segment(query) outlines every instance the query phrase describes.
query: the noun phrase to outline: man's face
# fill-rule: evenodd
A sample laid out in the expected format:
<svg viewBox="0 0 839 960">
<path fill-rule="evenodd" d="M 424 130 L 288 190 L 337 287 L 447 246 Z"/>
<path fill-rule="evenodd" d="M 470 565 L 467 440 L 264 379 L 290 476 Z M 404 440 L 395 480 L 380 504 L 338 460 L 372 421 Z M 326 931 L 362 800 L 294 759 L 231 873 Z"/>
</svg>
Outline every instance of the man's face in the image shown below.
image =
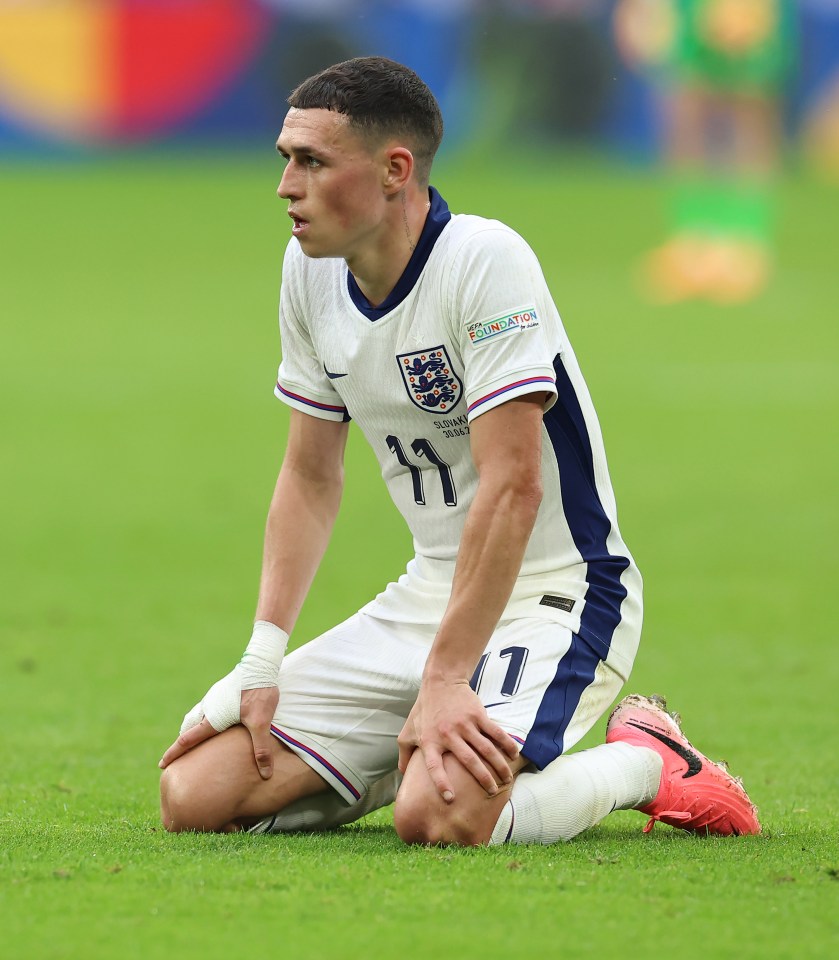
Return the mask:
<svg viewBox="0 0 839 960">
<path fill-rule="evenodd" d="M 383 158 L 373 151 L 349 125 L 345 115 L 323 109 L 302 109 L 290 108 L 277 143 L 277 149 L 288 162 L 277 191 L 279 197 L 289 201 L 289 213 L 293 220 L 292 232 L 307 255 L 313 257 L 339 257 L 350 260 L 358 256 L 382 222 L 385 201 L 382 185 L 386 169 Z"/>
</svg>

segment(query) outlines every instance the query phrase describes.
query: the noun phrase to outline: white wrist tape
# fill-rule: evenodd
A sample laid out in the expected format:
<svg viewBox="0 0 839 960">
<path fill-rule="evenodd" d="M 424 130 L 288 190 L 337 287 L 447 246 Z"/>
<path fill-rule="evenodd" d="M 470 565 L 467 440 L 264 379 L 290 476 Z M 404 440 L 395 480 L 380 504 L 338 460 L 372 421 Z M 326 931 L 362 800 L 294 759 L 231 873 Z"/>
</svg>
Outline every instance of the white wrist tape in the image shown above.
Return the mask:
<svg viewBox="0 0 839 960">
<path fill-rule="evenodd" d="M 288 643 L 289 635 L 275 624 L 265 621 L 257 621 L 254 625 L 252 636 L 237 668 L 241 668 L 243 675 L 243 690 L 253 689 L 277 685 L 278 674 Z"/>
<path fill-rule="evenodd" d="M 252 636 L 239 664 L 227 675 L 213 685 L 199 704 L 187 713 L 181 726 L 181 734 L 198 724 L 204 716 L 213 728 L 220 732 L 240 722 L 241 699 L 242 691 L 277 686 L 279 671 L 290 636 L 279 627 L 266 621 L 256 621 Z"/>
</svg>

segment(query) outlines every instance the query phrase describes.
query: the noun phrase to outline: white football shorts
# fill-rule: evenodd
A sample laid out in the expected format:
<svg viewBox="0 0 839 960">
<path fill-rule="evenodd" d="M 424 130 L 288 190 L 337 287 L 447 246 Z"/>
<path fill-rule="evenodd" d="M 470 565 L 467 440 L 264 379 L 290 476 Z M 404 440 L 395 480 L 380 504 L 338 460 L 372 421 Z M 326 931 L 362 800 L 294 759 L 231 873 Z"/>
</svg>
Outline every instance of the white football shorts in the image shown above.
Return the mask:
<svg viewBox="0 0 839 960">
<path fill-rule="evenodd" d="M 279 705 L 271 728 L 273 735 L 300 756 L 333 787 L 343 802 L 342 822 L 348 822 L 346 805 L 371 808 L 364 798 L 376 783 L 380 806 L 392 801 L 397 785 L 398 736 L 418 694 L 423 668 L 436 632 L 436 627 L 381 620 L 361 612 L 285 656 L 281 669 Z M 521 745 L 521 752 L 539 769 L 575 745 L 612 704 L 626 678 L 626 669 L 616 670 L 583 640 L 556 621 L 528 618 L 499 623 L 470 681 L 491 717 Z M 299 802 L 308 804 L 320 797 L 329 805 L 337 799 L 327 793 Z M 317 825 L 328 826 L 329 815 Z"/>
</svg>

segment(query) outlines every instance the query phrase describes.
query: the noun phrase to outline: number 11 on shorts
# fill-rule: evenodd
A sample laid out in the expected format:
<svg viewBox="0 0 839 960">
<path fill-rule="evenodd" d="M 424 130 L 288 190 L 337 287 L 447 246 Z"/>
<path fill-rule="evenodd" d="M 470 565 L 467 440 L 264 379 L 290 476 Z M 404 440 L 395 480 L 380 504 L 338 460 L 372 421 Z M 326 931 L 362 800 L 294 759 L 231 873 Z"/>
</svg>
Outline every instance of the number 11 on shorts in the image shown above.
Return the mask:
<svg viewBox="0 0 839 960">
<path fill-rule="evenodd" d="M 511 697 L 518 691 L 528 655 L 528 648 L 520 646 L 510 646 L 496 653 L 502 659 L 510 659 L 500 691 L 502 696 Z M 470 682 L 470 686 L 476 694 L 479 691 L 488 659 L 495 653 L 484 653 L 479 660 Z"/>
</svg>

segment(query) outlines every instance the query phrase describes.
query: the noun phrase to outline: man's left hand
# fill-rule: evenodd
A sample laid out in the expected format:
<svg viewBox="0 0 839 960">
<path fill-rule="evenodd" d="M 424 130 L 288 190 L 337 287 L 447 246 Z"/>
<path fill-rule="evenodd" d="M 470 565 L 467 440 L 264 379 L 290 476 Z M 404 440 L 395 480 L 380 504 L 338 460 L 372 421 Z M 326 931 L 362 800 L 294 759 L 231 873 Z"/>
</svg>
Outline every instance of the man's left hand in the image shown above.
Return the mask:
<svg viewBox="0 0 839 960">
<path fill-rule="evenodd" d="M 450 804 L 454 799 L 454 790 L 443 763 L 443 755 L 450 752 L 484 789 L 489 796 L 497 795 L 500 785 L 510 783 L 513 777 L 509 761 L 518 758 L 519 744 L 489 717 L 481 701 L 465 680 L 424 680 L 418 697 L 398 738 L 399 752 L 399 769 L 404 773 L 415 749 L 422 751 L 429 774 L 443 800 Z"/>
</svg>

